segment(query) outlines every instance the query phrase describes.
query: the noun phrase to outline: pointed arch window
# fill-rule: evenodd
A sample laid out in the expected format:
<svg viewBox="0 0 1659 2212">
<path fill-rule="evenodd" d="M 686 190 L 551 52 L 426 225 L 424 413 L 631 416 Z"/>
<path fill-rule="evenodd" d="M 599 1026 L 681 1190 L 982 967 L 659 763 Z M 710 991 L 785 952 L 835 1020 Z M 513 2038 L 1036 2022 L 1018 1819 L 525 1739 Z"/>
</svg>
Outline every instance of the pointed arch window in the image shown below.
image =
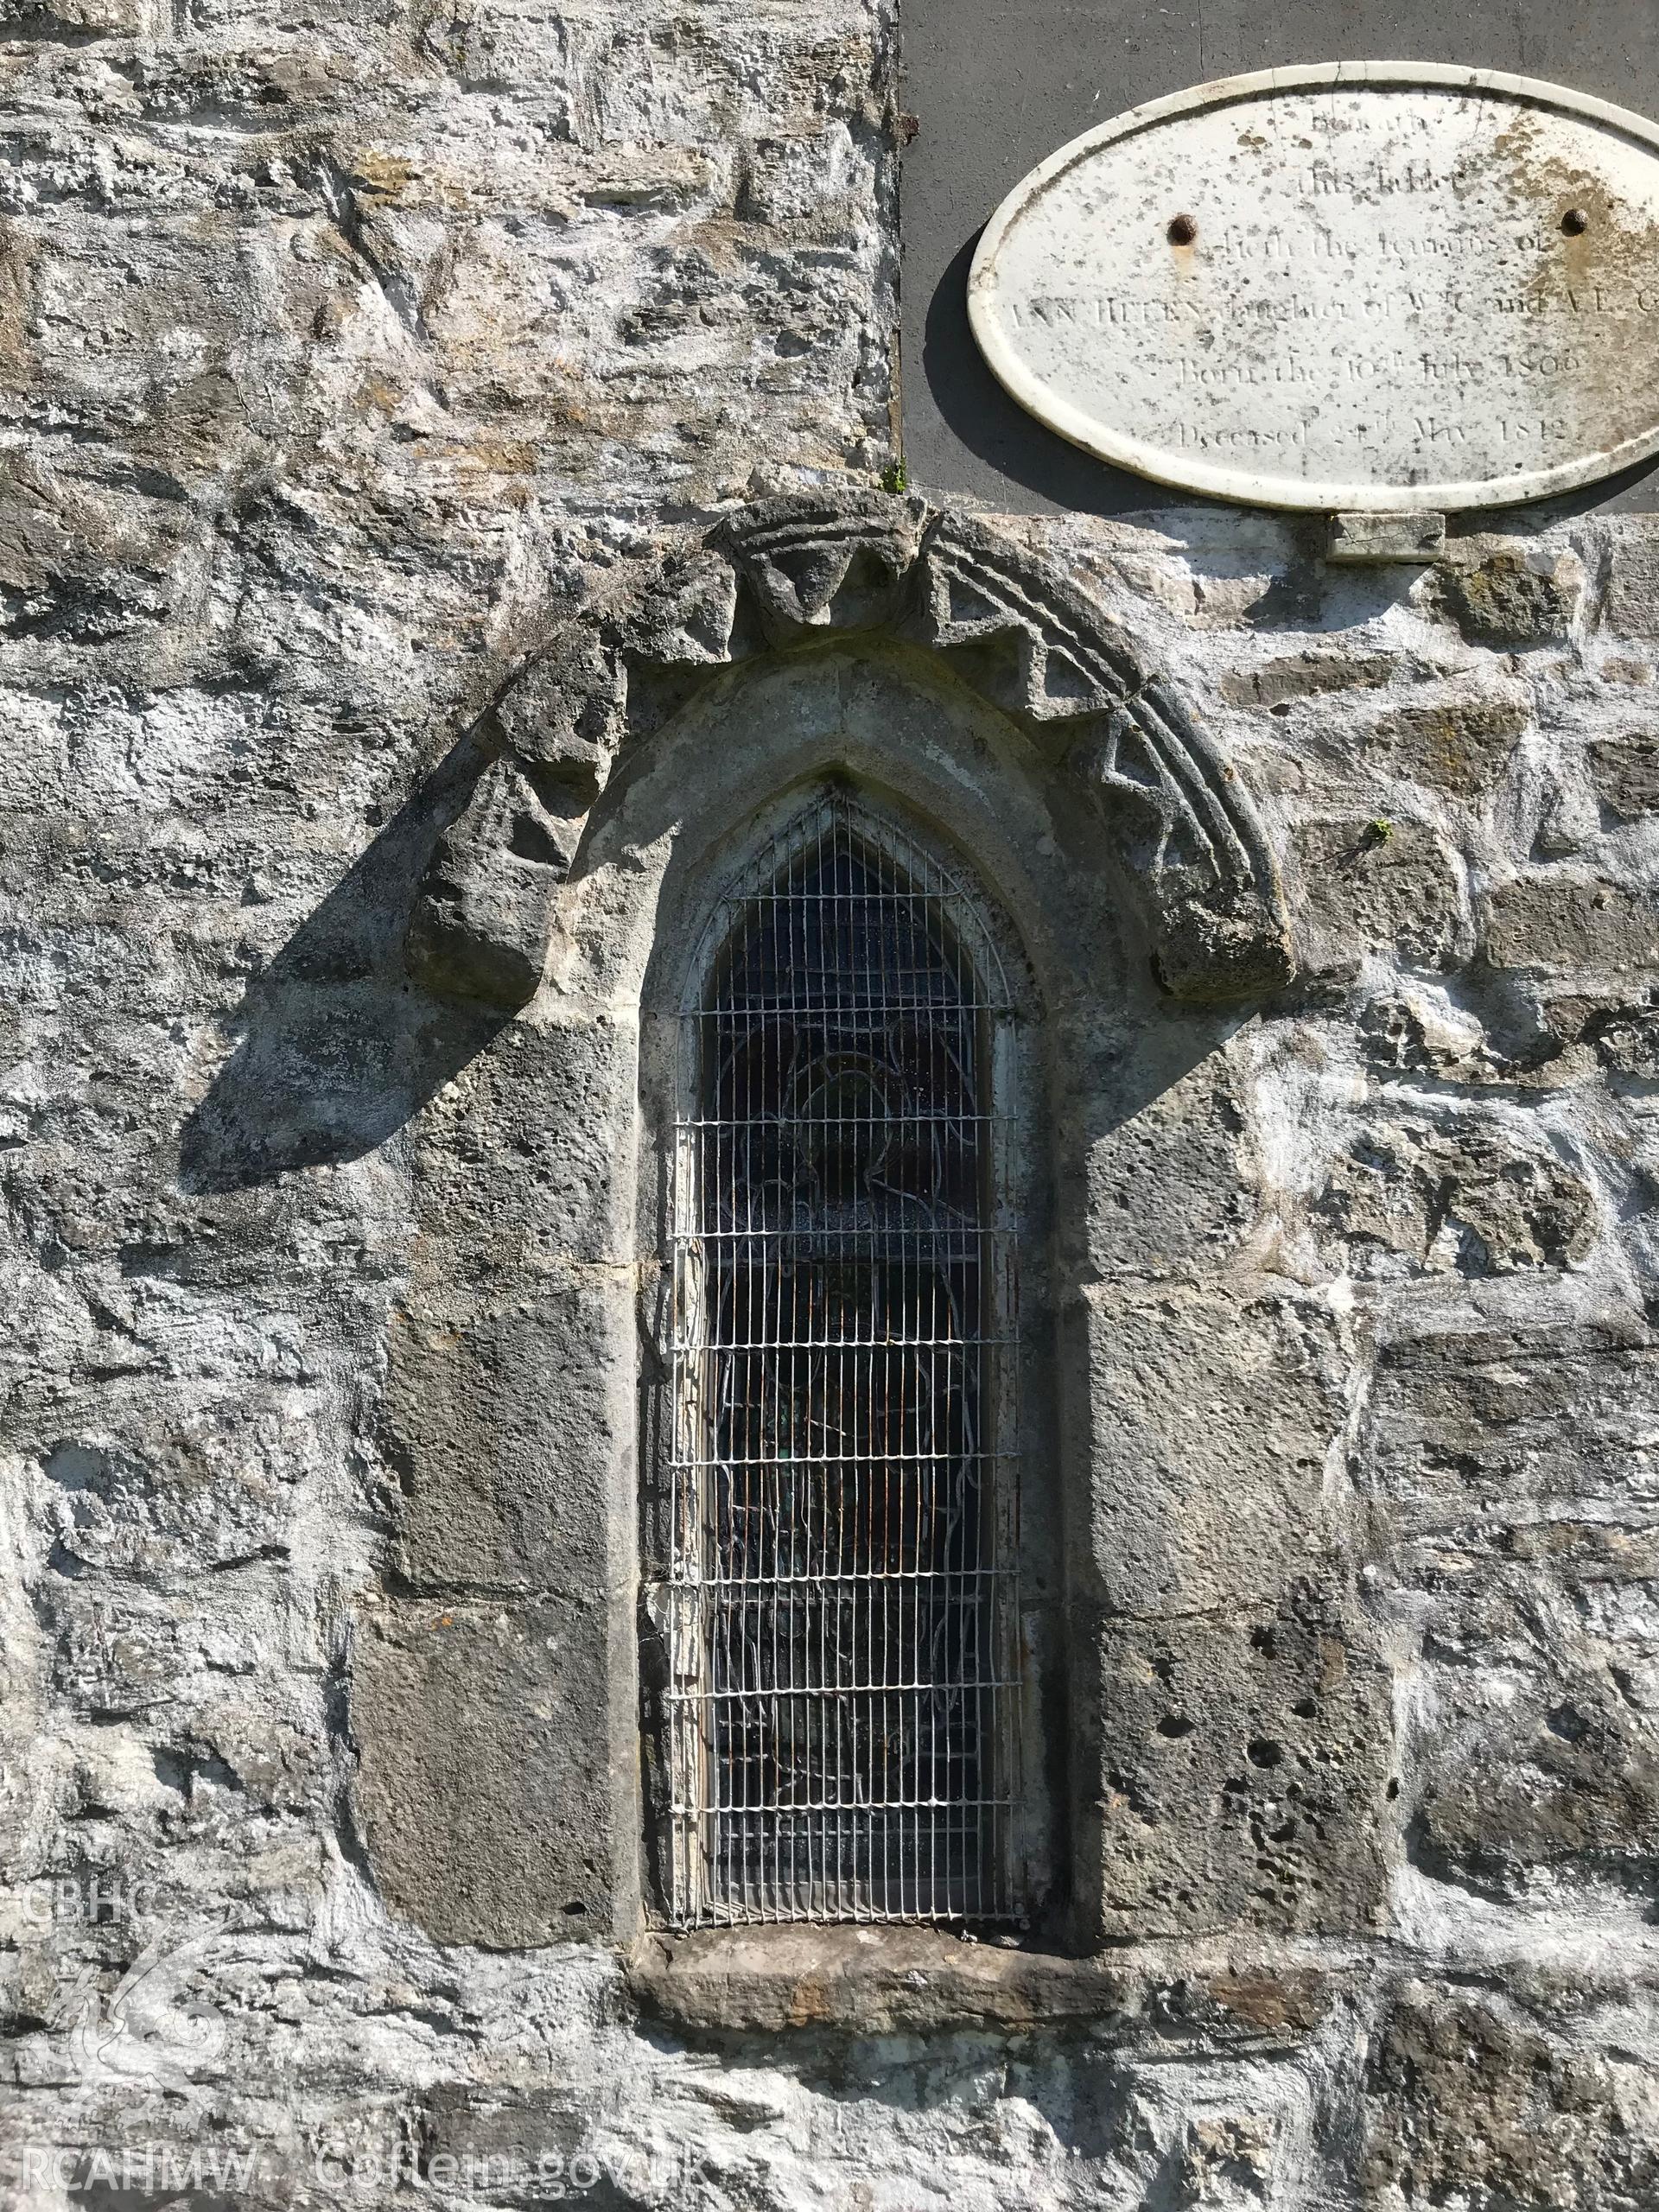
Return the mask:
<svg viewBox="0 0 1659 2212">
<path fill-rule="evenodd" d="M 957 870 L 846 792 L 830 789 L 794 817 L 719 899 L 698 983 L 683 1016 L 671 1195 L 670 1556 L 666 1563 L 671 1917 L 678 1925 L 783 1920 L 990 1921 L 1020 1916 L 1014 1817 L 1018 1769 L 1017 1233 L 1010 1189 L 1010 995 L 987 914 Z"/>
</svg>

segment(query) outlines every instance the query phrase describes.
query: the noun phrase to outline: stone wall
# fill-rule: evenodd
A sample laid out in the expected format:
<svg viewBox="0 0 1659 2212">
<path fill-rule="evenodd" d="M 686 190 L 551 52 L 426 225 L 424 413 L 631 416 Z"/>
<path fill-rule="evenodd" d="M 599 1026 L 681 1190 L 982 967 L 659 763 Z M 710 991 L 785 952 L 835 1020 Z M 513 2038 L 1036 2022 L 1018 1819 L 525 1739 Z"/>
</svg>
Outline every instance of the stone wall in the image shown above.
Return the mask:
<svg viewBox="0 0 1659 2212">
<path fill-rule="evenodd" d="M 979 524 L 879 493 L 892 466 L 897 117 L 890 14 L 858 5 L 264 7 L 67 0 L 18 16 L 6 43 L 0 249 L 7 1020 L 0 1135 L 9 1222 L 0 1958 L 4 2190 L 29 2212 L 88 2206 L 521 2205 L 1246 2208 L 1645 2212 L 1659 2193 L 1659 1499 L 1654 1223 L 1659 1219 L 1659 527 L 1564 514 L 1458 537 L 1433 568 L 1328 568 L 1316 528 L 1218 512 Z M 963 842 L 1026 939 L 1048 1009 L 1047 1554 L 1038 1564 L 1057 1835 L 1052 1894 L 1027 1941 L 768 1930 L 714 1948 L 655 1934 L 639 1840 L 633 1484 L 651 1253 L 639 1039 L 654 951 L 746 805 L 832 761 L 898 793 Z M 1244 855 L 1210 879 L 1149 861 L 1112 781 L 1130 723 L 1217 762 Z M 879 554 L 781 591 L 759 537 L 836 514 Z M 930 577 L 951 570 L 1036 597 L 1029 624 L 929 612 Z"/>
</svg>

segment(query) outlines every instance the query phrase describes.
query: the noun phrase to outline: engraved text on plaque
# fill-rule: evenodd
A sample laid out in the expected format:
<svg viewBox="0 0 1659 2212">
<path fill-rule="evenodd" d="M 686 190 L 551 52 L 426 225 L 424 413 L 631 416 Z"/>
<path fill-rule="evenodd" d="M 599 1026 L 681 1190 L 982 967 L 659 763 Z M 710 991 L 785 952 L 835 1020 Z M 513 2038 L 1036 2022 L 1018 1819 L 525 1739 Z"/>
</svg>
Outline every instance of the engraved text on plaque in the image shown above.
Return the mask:
<svg viewBox="0 0 1659 2212">
<path fill-rule="evenodd" d="M 1532 80 L 1415 65 L 1373 63 L 1278 71 L 1230 79 L 1130 111 L 1062 149 L 1018 186 L 987 226 L 969 278 L 972 327 L 992 368 L 1015 398 L 1062 435 L 1116 464 L 1210 495 L 1313 510 L 1464 508 L 1540 497 L 1599 478 L 1659 451 L 1659 128 L 1616 108 Z"/>
</svg>

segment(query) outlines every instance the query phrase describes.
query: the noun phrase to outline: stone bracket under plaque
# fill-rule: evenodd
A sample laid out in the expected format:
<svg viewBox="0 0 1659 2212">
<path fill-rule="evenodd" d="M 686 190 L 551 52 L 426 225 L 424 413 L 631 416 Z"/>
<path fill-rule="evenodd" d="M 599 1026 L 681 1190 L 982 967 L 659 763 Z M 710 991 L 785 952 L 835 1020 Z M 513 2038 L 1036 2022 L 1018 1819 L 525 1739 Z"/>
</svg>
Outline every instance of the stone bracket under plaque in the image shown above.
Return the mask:
<svg viewBox="0 0 1659 2212">
<path fill-rule="evenodd" d="M 1334 513 L 1331 518 L 1326 549 L 1327 559 L 1337 563 L 1427 563 L 1440 558 L 1446 542 L 1446 516 L 1433 512 L 1361 512 Z"/>
</svg>

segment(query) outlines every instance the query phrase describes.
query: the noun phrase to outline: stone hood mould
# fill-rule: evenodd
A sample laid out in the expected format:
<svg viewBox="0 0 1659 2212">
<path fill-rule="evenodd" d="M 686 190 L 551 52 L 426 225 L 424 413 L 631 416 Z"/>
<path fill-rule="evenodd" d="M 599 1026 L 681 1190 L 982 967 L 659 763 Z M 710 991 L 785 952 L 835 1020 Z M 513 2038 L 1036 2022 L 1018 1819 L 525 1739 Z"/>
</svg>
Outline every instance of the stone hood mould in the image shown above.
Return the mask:
<svg viewBox="0 0 1659 2212">
<path fill-rule="evenodd" d="M 1141 901 L 1161 985 L 1179 1000 L 1227 1004 L 1271 995 L 1295 971 L 1279 874 L 1251 795 L 1189 710 L 1107 614 L 1052 566 L 969 518 L 933 512 L 919 500 L 853 493 L 765 502 L 604 579 L 603 587 L 504 685 L 475 729 L 483 762 L 466 806 L 440 839 L 424 876 L 408 938 L 410 971 L 435 993 L 513 1008 L 526 1003 L 541 980 L 557 895 L 575 859 L 586 817 L 624 749 L 639 747 L 723 669 L 758 653 L 800 652 L 834 632 L 886 633 L 931 651 L 1052 758 L 1061 758 L 1099 810 L 1103 830 Z"/>
</svg>

